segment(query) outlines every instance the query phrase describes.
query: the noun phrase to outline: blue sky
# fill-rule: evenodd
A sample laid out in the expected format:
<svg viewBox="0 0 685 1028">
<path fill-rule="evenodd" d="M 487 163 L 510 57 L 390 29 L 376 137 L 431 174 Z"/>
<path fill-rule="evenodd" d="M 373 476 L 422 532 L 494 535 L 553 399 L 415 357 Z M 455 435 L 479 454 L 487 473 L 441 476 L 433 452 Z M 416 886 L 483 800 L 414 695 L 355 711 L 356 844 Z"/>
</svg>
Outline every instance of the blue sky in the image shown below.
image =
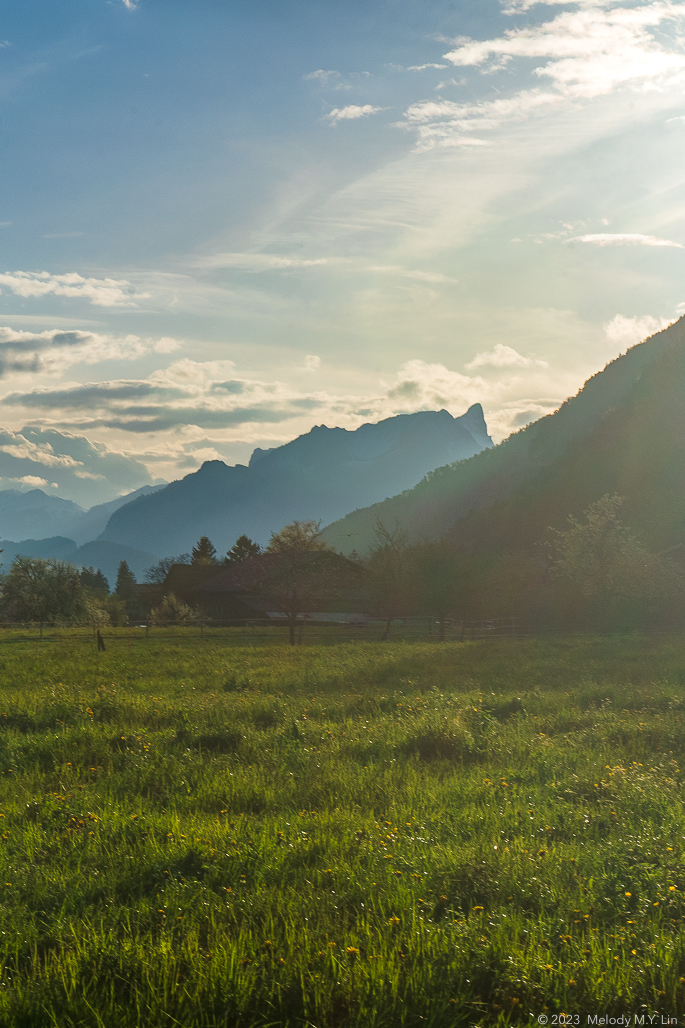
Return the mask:
<svg viewBox="0 0 685 1028">
<path fill-rule="evenodd" d="M 685 311 L 685 4 L 659 0 L 503 1 L 319 3 L 128 0 L 23 1 L 0 12 L 0 488 L 41 488 L 89 505 L 153 480 L 176 478 L 211 458 L 244 463 L 254 446 L 275 446 L 320 423 L 350 428 L 400 412 L 445 407 L 457 415 L 479 400 L 496 439 L 553 409 L 606 362 Z"/>
</svg>

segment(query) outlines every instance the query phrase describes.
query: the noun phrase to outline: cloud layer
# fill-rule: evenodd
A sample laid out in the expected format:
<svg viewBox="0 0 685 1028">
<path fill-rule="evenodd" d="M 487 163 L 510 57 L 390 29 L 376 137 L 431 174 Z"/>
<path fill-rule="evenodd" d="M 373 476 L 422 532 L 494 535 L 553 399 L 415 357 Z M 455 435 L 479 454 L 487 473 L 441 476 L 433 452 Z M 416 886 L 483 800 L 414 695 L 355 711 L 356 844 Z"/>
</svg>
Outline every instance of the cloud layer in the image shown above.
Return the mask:
<svg viewBox="0 0 685 1028">
<path fill-rule="evenodd" d="M 153 340 L 131 335 L 120 337 L 79 330 L 65 331 L 54 329 L 38 333 L 18 330 L 7 327 L 0 327 L 0 377 L 23 373 L 57 375 L 76 363 L 93 364 L 108 360 L 133 360 L 150 353 L 165 354 L 172 352 L 180 346 L 178 341 L 169 337 Z"/>
<path fill-rule="evenodd" d="M 145 298 L 150 294 L 137 294 L 129 281 L 125 280 L 86 278 L 76 272 L 58 275 L 47 272 L 32 272 L 16 271 L 0 273 L 0 287 L 4 286 L 16 295 L 25 298 L 37 298 L 51 295 L 88 300 L 92 305 L 104 307 L 134 307 L 137 300 Z"/>
</svg>

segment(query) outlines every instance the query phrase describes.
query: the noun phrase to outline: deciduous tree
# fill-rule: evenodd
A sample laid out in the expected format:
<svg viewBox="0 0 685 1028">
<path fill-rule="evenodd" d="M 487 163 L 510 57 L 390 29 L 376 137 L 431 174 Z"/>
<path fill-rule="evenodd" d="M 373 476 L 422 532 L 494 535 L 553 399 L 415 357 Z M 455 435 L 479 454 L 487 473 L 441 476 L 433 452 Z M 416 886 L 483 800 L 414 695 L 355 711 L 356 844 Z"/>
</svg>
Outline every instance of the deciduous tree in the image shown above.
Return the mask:
<svg viewBox="0 0 685 1028">
<path fill-rule="evenodd" d="M 71 622 L 87 619 L 87 601 L 78 570 L 68 562 L 17 556 L 14 561 L 9 572 L 2 581 L 2 604 L 4 616 L 16 621 L 53 622 Z"/>
</svg>

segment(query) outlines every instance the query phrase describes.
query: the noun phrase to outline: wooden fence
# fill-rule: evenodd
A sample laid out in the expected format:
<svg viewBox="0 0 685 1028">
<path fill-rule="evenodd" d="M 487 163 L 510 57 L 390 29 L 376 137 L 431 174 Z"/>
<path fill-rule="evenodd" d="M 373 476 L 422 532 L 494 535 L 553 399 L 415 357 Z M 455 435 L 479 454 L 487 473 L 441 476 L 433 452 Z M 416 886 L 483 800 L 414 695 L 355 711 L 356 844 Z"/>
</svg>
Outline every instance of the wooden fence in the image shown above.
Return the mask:
<svg viewBox="0 0 685 1028">
<path fill-rule="evenodd" d="M 289 627 L 285 618 L 220 621 L 215 619 L 201 618 L 193 621 L 133 621 L 126 625 L 60 624 L 42 622 L 0 622 L 0 644 L 33 640 L 80 639 L 95 638 L 98 627 L 105 641 L 126 640 L 173 640 L 180 642 L 200 638 L 228 644 L 244 645 L 281 644 L 288 641 Z M 390 641 L 425 640 L 460 642 L 488 639 L 515 638 L 521 634 L 517 618 L 466 621 L 450 619 L 441 624 L 432 616 L 392 620 L 390 627 Z M 308 619 L 297 618 L 296 642 L 300 645 L 324 643 L 379 641 L 384 638 L 387 622 L 374 619 L 345 622 L 318 622 Z"/>
</svg>

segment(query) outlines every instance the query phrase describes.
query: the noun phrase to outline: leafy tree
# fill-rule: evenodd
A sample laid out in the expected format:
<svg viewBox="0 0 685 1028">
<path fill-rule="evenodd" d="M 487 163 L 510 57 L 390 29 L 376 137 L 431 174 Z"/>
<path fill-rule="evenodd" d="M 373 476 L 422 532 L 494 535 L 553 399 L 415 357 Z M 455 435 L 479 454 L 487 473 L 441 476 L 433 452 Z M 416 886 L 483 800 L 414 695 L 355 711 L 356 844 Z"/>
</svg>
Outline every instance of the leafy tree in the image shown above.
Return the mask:
<svg viewBox="0 0 685 1028">
<path fill-rule="evenodd" d="M 272 533 L 270 541 L 267 548 L 267 552 L 274 553 L 299 553 L 326 550 L 330 548 L 321 538 L 320 521 L 310 521 L 295 521 L 287 525 L 277 533 Z"/>
<path fill-rule="evenodd" d="M 192 550 L 191 564 L 213 565 L 218 563 L 216 550 L 207 536 L 202 536 Z"/>
<path fill-rule="evenodd" d="M 152 609 L 150 613 L 150 618 L 153 624 L 172 622 L 186 624 L 194 622 L 198 619 L 198 613 L 192 608 L 184 603 L 171 592 L 164 597 L 160 606 Z"/>
<path fill-rule="evenodd" d="M 256 590 L 266 607 L 281 611 L 286 615 L 289 628 L 289 643 L 294 646 L 298 616 L 306 612 L 315 610 L 322 600 L 338 593 L 349 586 L 358 584 L 361 573 L 360 568 L 346 558 L 327 549 L 318 549 L 306 551 L 287 551 L 264 557 L 265 573 Z"/>
<path fill-rule="evenodd" d="M 680 591 L 680 570 L 664 556 L 651 553 L 622 521 L 621 510 L 624 501 L 620 496 L 607 494 L 587 508 L 580 521 L 570 515 L 567 520 L 568 528 L 564 531 L 551 530 L 548 545 L 551 555 L 550 571 L 554 579 L 566 586 L 571 601 L 582 616 L 591 618 L 593 623 L 599 625 L 623 620 L 632 614 L 632 618 L 644 616 L 647 604 L 666 591 Z"/>
<path fill-rule="evenodd" d="M 72 622 L 86 619 L 88 606 L 78 570 L 68 562 L 17 556 L 14 561 L 9 572 L 2 581 L 2 604 L 4 616 L 16 621 L 57 622 Z"/>
<path fill-rule="evenodd" d="M 88 567 L 82 567 L 79 576 L 84 589 L 101 598 L 103 598 L 109 595 L 109 585 L 107 579 L 100 569 L 95 570 L 92 566 Z"/>
<path fill-rule="evenodd" d="M 407 536 L 397 523 L 393 531 L 388 530 L 378 519 L 375 528 L 376 544 L 372 547 L 366 561 L 366 599 L 369 610 L 375 616 L 383 618 L 386 622 L 383 639 L 389 639 L 391 622 L 394 618 L 406 616 L 412 611 L 414 604 L 410 562 L 408 558 Z"/>
<path fill-rule="evenodd" d="M 607 598 L 614 595 L 635 596 L 649 589 L 653 560 L 652 556 L 623 523 L 620 512 L 624 501 L 620 496 L 607 494 L 584 511 L 582 520 L 578 520 L 571 515 L 567 518 L 568 529 L 564 531 L 551 530 L 552 574 L 571 583 L 587 598 Z"/>
<path fill-rule="evenodd" d="M 171 568 L 175 564 L 191 564 L 191 555 L 186 552 L 175 557 L 165 557 L 147 569 L 144 573 L 145 582 L 156 584 L 163 584 Z"/>
<path fill-rule="evenodd" d="M 229 564 L 241 562 L 246 559 L 256 556 L 261 552 L 261 546 L 250 539 L 247 535 L 243 534 L 237 539 L 235 543 L 227 553 L 223 563 Z"/>
</svg>

